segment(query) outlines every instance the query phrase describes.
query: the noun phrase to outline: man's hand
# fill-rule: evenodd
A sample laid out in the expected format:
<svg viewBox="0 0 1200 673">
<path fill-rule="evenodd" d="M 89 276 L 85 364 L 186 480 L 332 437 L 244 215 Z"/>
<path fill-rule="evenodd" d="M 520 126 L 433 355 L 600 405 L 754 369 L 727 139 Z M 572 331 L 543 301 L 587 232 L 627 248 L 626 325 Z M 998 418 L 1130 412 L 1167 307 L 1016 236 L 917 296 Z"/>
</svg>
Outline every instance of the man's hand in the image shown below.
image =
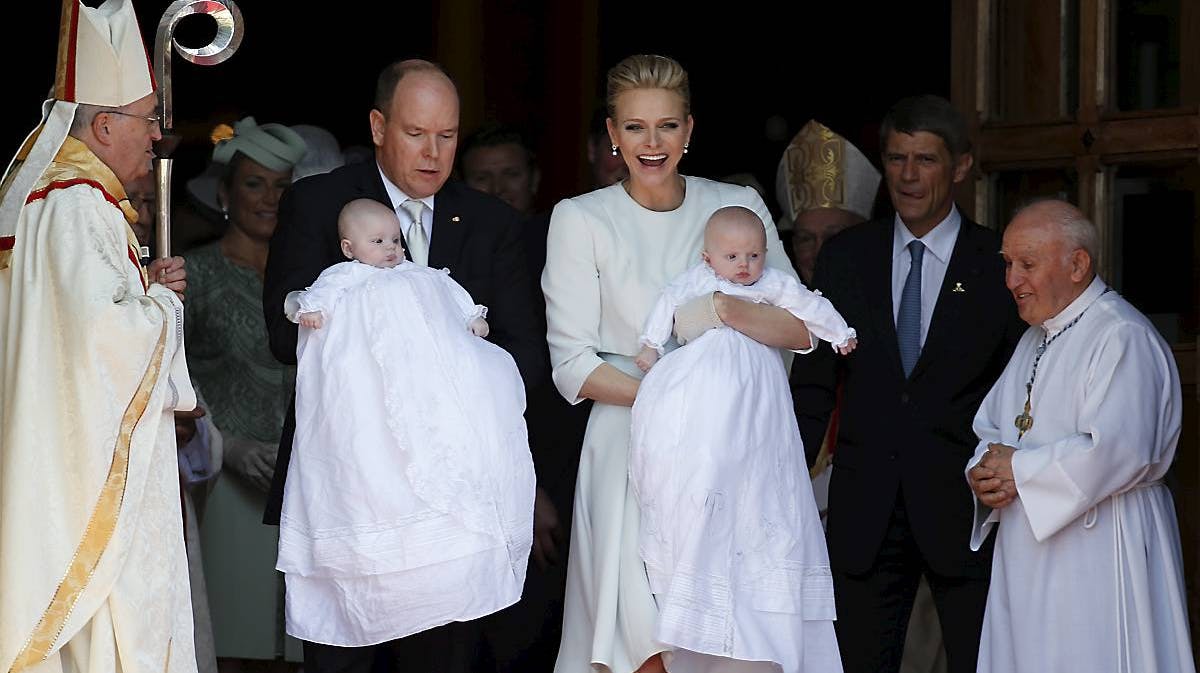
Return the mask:
<svg viewBox="0 0 1200 673">
<path fill-rule="evenodd" d="M 1011 461 L 1015 449 L 1008 445 L 991 443 L 978 464 L 968 471 L 969 484 L 981 503 L 995 509 L 1000 509 L 1012 503 L 1018 495 L 1012 470 Z"/>
<path fill-rule="evenodd" d="M 547 493 L 539 485 L 536 489 L 534 508 L 534 532 L 532 552 L 533 559 L 540 569 L 545 569 L 559 562 L 560 556 L 557 546 L 563 542 L 563 533 L 558 516 L 557 510 Z"/>
<path fill-rule="evenodd" d="M 674 328 L 677 341 L 682 345 L 692 341 L 711 329 L 723 326 L 723 322 L 719 316 L 716 304 L 718 297 L 725 297 L 720 293 L 708 293 L 692 299 L 677 309 L 674 316 Z"/>
<path fill-rule="evenodd" d="M 646 372 L 658 361 L 659 357 L 657 350 L 648 346 L 644 346 L 635 359 L 635 363 L 642 372 Z"/>
<path fill-rule="evenodd" d="M 159 284 L 175 292 L 182 302 L 187 284 L 184 258 L 177 256 L 165 259 L 156 259 L 151 262 L 148 271 L 149 282 Z"/>
<path fill-rule="evenodd" d="M 313 329 L 320 329 L 323 325 L 323 315 L 321 311 L 314 311 L 310 312 L 301 313 L 297 316 L 298 322 L 301 326 Z"/>
<path fill-rule="evenodd" d="M 177 448 L 182 448 L 190 442 L 197 432 L 197 420 L 206 415 L 205 409 L 197 405 L 192 411 L 177 411 L 174 413 Z"/>
</svg>

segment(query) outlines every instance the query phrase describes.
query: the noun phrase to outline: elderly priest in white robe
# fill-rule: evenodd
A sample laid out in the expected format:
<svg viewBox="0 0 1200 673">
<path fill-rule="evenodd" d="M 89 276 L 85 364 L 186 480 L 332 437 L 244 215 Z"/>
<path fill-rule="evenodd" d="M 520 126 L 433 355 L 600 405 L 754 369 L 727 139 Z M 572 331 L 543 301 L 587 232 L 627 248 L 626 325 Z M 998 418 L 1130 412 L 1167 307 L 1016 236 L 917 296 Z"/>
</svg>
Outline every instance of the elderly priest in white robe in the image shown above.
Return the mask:
<svg viewBox="0 0 1200 673">
<path fill-rule="evenodd" d="M 187 281 L 180 258 L 157 262 L 144 272 L 131 223 L 137 220 L 124 188 L 149 171 L 153 142 L 160 137 L 153 81 L 134 11 L 126 0 L 110 0 L 94 10 L 71 0 L 64 2 L 55 92 L 44 107 L 43 121 L 20 150 L 0 186 L 0 673 L 195 673 L 196 667 L 172 411 L 192 409 L 195 402 L 183 359 L 181 294 Z"/>
<path fill-rule="evenodd" d="M 1002 253 L 1008 266 L 1007 279 L 1022 318 L 1030 324 L 1005 371 L 985 399 L 973 424 L 981 440 L 966 473 L 977 502 L 972 547 L 978 548 L 994 524 L 998 530 L 978 664 L 980 673 L 1026 673 L 1064 671 L 1141 673 L 1194 671 L 1184 594 L 1179 533 L 1171 495 L 1161 481 L 1173 458 L 1180 432 L 1181 398 L 1179 378 L 1170 349 L 1149 321 L 1096 275 L 1097 229 L 1075 207 L 1060 201 L 1043 201 L 1020 210 L 1004 234 Z"/>
</svg>

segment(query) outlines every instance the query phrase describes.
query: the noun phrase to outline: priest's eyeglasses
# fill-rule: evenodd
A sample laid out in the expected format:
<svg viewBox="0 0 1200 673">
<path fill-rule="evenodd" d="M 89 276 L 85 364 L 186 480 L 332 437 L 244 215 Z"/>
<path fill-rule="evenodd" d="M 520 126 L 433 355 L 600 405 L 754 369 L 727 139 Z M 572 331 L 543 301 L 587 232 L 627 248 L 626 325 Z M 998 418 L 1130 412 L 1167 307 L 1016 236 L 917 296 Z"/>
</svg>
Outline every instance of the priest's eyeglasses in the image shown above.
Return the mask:
<svg viewBox="0 0 1200 673">
<path fill-rule="evenodd" d="M 113 109 L 114 110 L 105 110 L 105 112 L 144 120 L 149 124 L 156 126 L 160 125 L 162 118 L 159 114 L 147 116 L 135 114 Z"/>
</svg>

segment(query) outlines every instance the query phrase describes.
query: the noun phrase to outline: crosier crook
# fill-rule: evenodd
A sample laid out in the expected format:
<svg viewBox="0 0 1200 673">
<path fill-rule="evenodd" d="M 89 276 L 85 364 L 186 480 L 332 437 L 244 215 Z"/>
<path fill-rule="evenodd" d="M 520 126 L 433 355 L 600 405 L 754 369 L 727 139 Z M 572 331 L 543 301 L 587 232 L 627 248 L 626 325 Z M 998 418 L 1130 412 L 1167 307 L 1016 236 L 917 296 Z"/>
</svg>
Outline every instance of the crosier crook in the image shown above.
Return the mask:
<svg viewBox="0 0 1200 673">
<path fill-rule="evenodd" d="M 162 121 L 162 138 L 156 146 L 154 163 L 157 203 L 156 234 L 158 258 L 165 259 L 171 256 L 170 190 L 172 163 L 170 156 L 178 144 L 179 139 L 173 135 L 173 116 L 171 62 L 172 46 L 186 61 L 203 66 L 219 64 L 231 57 L 240 45 L 244 30 L 242 15 L 233 0 L 175 0 L 165 11 L 159 23 L 154 46 L 154 71 L 158 89 L 159 108 Z M 198 14 L 210 16 L 216 23 L 216 33 L 210 44 L 197 48 L 184 47 L 174 37 L 175 27 L 182 18 Z"/>
</svg>

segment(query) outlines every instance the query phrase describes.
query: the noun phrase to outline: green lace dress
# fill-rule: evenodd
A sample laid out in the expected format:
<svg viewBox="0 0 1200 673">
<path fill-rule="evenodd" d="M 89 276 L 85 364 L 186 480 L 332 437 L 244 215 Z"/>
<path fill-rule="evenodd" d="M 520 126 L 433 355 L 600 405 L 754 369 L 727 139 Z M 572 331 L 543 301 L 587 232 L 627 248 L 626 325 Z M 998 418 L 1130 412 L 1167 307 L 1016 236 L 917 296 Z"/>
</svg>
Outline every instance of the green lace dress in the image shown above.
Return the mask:
<svg viewBox="0 0 1200 673">
<path fill-rule="evenodd" d="M 188 282 L 185 304 L 185 341 L 190 372 L 205 397 L 209 416 L 225 437 L 227 451 L 231 436 L 277 444 L 295 384 L 295 367 L 278 363 L 269 351 L 262 307 L 262 282 L 255 270 L 230 263 L 216 243 L 198 248 L 186 255 Z M 288 660 L 300 660 L 299 642 L 284 636 L 282 613 L 283 576 L 275 571 L 278 529 L 261 524 L 266 495 L 226 465 L 208 500 L 202 527 L 202 549 L 217 656 L 273 660 L 286 651 Z"/>
</svg>

